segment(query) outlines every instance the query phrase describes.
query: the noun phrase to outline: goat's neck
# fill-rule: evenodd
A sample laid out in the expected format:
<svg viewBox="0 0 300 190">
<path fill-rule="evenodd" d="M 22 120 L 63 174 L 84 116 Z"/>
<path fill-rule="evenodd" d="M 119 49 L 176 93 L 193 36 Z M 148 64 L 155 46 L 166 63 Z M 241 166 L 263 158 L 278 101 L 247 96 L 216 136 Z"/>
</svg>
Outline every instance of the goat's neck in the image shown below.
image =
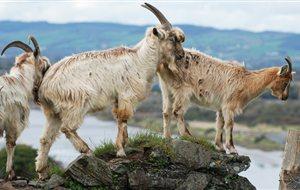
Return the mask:
<svg viewBox="0 0 300 190">
<path fill-rule="evenodd" d="M 248 90 L 248 96 L 250 96 L 250 99 L 256 98 L 258 96 L 266 90 L 270 88 L 269 87 L 271 83 L 276 77 L 278 72 L 278 68 L 274 67 L 270 68 L 268 68 L 257 71 L 254 71 L 249 74 L 247 78 L 246 76 L 246 84 L 250 84 L 247 86 Z"/>
<path fill-rule="evenodd" d="M 145 72 L 144 73 L 147 78 L 147 80 L 151 80 L 155 75 L 156 69 L 159 62 L 160 58 L 159 48 L 157 42 L 149 40 L 146 39 L 148 38 L 144 38 L 136 47 L 138 56 L 138 59 L 136 63 L 141 72 Z"/>
</svg>

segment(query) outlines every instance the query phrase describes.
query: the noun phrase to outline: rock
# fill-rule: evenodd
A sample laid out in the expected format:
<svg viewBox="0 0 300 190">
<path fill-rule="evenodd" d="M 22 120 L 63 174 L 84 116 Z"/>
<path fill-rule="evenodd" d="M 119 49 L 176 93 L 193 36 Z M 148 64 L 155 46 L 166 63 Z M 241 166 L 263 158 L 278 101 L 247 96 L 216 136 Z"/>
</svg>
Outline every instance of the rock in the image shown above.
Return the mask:
<svg viewBox="0 0 300 190">
<path fill-rule="evenodd" d="M 210 164 L 210 168 L 218 171 L 219 172 L 234 174 L 237 174 L 243 171 L 246 171 L 250 166 L 251 159 L 247 156 L 231 155 L 229 155 L 219 153 L 214 153 Z"/>
<path fill-rule="evenodd" d="M 187 178 L 183 184 L 179 186 L 176 190 L 201 190 L 205 189 L 205 188 L 208 184 L 210 182 L 211 178 L 209 175 L 197 172 L 192 172 L 194 173 L 189 174 Z"/>
<path fill-rule="evenodd" d="M 104 185 L 108 186 L 112 184 L 112 174 L 110 169 L 106 162 L 92 155 L 89 156 L 85 155 L 81 155 L 69 165 L 66 170 L 66 174 L 70 176 L 72 178 L 85 186 L 97 186 Z"/>
<path fill-rule="evenodd" d="M 201 168 L 208 167 L 211 161 L 211 152 L 208 151 L 200 145 L 189 141 L 181 140 L 177 139 L 173 141 L 173 148 L 175 156 L 172 160 L 173 162 L 182 164 L 192 169 L 197 169 Z"/>
<path fill-rule="evenodd" d="M 129 173 L 128 176 L 129 185 L 130 189 L 174 189 L 183 181 L 179 178 L 170 178 L 159 175 L 154 175 L 150 173 L 146 173 L 145 171 L 141 169 L 138 169 L 134 171 Z"/>
<path fill-rule="evenodd" d="M 16 181 L 11 181 L 11 184 L 15 187 L 23 187 L 27 185 L 27 180 L 14 180 Z"/>
<path fill-rule="evenodd" d="M 0 184 L 0 189 L 3 190 L 15 190 L 15 188 L 13 187 L 11 182 L 8 182 Z"/>
<path fill-rule="evenodd" d="M 52 189 L 64 184 L 65 180 L 64 178 L 56 174 L 53 174 L 50 179 L 46 182 L 44 188 L 47 189 Z"/>
<path fill-rule="evenodd" d="M 145 189 L 149 187 L 150 183 L 150 179 L 146 174 L 144 170 L 136 170 L 134 171 L 129 173 L 128 176 L 128 180 L 130 188 L 135 189 Z"/>
</svg>

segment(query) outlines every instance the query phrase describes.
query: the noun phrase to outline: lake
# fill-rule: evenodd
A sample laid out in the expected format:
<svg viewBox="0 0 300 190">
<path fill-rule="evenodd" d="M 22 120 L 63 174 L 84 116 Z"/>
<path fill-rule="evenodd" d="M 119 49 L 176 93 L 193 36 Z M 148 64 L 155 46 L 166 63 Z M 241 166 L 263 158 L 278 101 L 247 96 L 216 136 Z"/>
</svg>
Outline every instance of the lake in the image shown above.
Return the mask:
<svg viewBox="0 0 300 190">
<path fill-rule="evenodd" d="M 282 152 L 278 151 L 271 152 L 267 152 L 259 150 L 248 149 L 241 147 L 237 147 L 239 154 L 249 156 L 252 162 L 250 168 L 246 172 L 242 172 L 241 175 L 247 177 L 256 188 L 262 190 L 269 190 L 278 189 L 280 168 L 282 160 Z M 83 124 L 78 131 L 79 134 L 92 149 L 93 149 L 104 141 L 116 139 L 117 129 L 115 122 L 111 121 L 103 121 L 91 116 L 87 116 Z M 35 148 L 39 148 L 39 139 L 42 133 L 45 120 L 43 113 L 39 110 L 31 110 L 30 119 L 30 125 L 21 135 L 17 143 L 21 143 L 29 145 Z M 65 167 L 80 154 L 75 150 L 70 142 L 66 139 L 64 135 L 60 135 L 50 150 L 50 156 L 54 157 L 57 160 L 62 162 Z M 129 126 L 128 128 L 129 136 L 143 131 L 143 129 Z M 1 148 L 5 146 L 5 142 L 3 138 L 0 141 L 0 146 Z"/>
</svg>

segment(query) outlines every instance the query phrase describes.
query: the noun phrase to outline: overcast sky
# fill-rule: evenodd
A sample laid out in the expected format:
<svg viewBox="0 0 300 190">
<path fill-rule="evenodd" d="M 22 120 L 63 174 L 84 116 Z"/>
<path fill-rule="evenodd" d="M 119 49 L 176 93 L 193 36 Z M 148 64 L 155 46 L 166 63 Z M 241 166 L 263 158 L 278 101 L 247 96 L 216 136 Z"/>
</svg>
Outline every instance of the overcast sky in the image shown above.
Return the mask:
<svg viewBox="0 0 300 190">
<path fill-rule="evenodd" d="M 300 33 L 300 1 L 230 1 L 203 1 L 199 2 L 193 1 L 149 1 L 163 12 L 172 23 L 177 24 L 190 24 L 214 27 L 221 29 L 242 29 L 254 31 L 263 31 L 268 30 Z M 54 2 L 56 1 L 40 2 L 36 1 L 18 2 L 6 1 L 8 2 L 0 2 L 0 20 L 27 21 L 47 21 L 53 23 L 82 22 L 111 22 L 129 24 L 136 24 L 140 25 L 147 24 L 155 24 L 158 22 L 153 15 L 140 6 L 144 1 L 119 1 L 121 2 L 90 1 L 86 2 L 82 1 L 74 1 Z"/>
</svg>

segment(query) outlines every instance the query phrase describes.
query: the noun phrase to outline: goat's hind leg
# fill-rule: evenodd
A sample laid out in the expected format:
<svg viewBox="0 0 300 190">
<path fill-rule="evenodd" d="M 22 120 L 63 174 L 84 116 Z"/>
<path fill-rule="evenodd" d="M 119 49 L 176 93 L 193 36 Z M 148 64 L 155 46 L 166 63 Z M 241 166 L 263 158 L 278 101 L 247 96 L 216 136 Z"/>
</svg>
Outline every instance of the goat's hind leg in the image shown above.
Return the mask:
<svg viewBox="0 0 300 190">
<path fill-rule="evenodd" d="M 38 174 L 39 178 L 39 180 L 43 180 L 47 178 L 48 176 L 48 163 L 47 165 L 49 151 L 52 145 L 59 134 L 59 130 L 61 126 L 61 122 L 58 116 L 59 115 L 56 115 L 50 111 L 44 109 L 44 112 L 47 119 L 47 123 L 46 124 L 41 138 L 40 139 L 40 146 L 36 160 L 36 170 Z"/>
<path fill-rule="evenodd" d="M 70 111 L 69 111 L 64 114 L 61 114 L 62 118 L 62 123 L 61 132 L 63 132 L 65 134 L 66 138 L 70 140 L 70 141 L 78 152 L 85 154 L 91 154 L 92 152 L 91 150 L 82 138 L 77 134 L 77 130 L 83 122 L 84 116 L 83 114 L 75 111 L 74 112 Z"/>
<path fill-rule="evenodd" d="M 14 152 L 16 144 L 16 138 L 17 140 L 16 134 L 12 133 L 13 132 L 8 132 L 6 135 L 6 150 L 7 154 L 6 171 L 6 180 L 11 180 L 15 177 L 15 173 L 13 169 L 13 162 Z"/>
</svg>

